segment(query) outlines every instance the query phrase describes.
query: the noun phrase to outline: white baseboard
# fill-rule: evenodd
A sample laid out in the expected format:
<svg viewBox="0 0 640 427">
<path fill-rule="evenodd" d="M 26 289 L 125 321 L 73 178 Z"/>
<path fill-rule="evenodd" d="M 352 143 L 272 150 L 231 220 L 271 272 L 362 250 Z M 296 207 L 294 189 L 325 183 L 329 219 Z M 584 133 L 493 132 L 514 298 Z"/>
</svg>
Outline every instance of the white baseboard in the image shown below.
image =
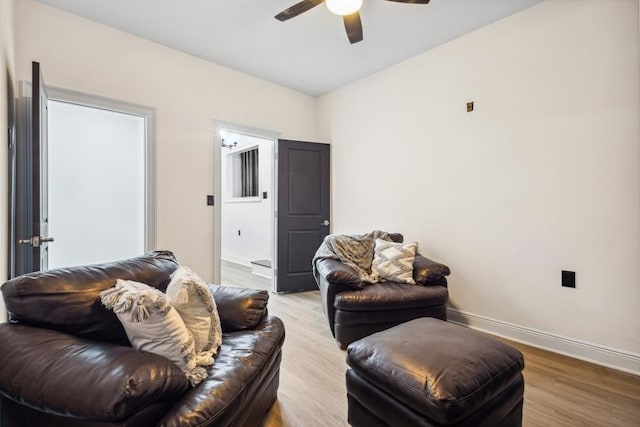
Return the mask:
<svg viewBox="0 0 640 427">
<path fill-rule="evenodd" d="M 246 258 L 239 257 L 232 255 L 223 255 L 221 258 L 222 261 L 226 261 L 232 263 L 238 264 L 247 267 L 251 268 L 251 264 L 249 259 L 244 259 Z"/>
<path fill-rule="evenodd" d="M 269 279 L 273 278 L 272 277 L 272 270 L 270 267 L 266 267 L 254 264 L 251 264 L 252 272 L 252 274 Z"/>
<path fill-rule="evenodd" d="M 455 323 L 535 347 L 622 371 L 640 376 L 640 354 L 625 351 L 558 335 L 482 316 L 454 309 L 448 307 L 448 320 Z"/>
</svg>

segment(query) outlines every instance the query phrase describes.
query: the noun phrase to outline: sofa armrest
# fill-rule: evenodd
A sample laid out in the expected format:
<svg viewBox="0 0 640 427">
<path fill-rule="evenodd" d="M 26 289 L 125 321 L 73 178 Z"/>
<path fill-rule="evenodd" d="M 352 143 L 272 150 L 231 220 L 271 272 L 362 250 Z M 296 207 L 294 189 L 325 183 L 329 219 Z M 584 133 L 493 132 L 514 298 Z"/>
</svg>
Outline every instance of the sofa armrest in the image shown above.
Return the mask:
<svg viewBox="0 0 640 427">
<path fill-rule="evenodd" d="M 332 335 L 334 332 L 334 327 L 335 309 L 334 304 L 335 296 L 342 292 L 357 289 L 362 283 L 353 269 L 337 260 L 329 259 L 318 260 L 316 264 L 317 275 L 316 279 L 320 292 L 321 302 L 323 310 L 328 319 Z"/>
<path fill-rule="evenodd" d="M 222 285 L 208 284 L 209 289 L 212 294 L 217 306 L 223 332 L 230 332 L 250 329 L 254 329 L 263 319 L 267 313 L 267 306 L 269 298 L 268 292 L 264 290 L 249 289 Z"/>
<path fill-rule="evenodd" d="M 0 354 L 0 393 L 10 399 L 43 412 L 63 416 L 111 423 L 128 418 L 152 404 L 161 404 L 179 397 L 189 389 L 189 381 L 177 365 L 158 355 L 137 351 L 133 348 L 114 344 L 98 342 L 72 336 L 61 332 L 18 324 L 1 324 L 0 329 L 0 341 L 6 344 Z"/>
<path fill-rule="evenodd" d="M 440 282 L 444 277 L 449 275 L 450 271 L 449 267 L 445 265 L 432 260 L 421 255 L 416 255 L 413 266 L 414 270 L 413 273 L 413 277 L 416 283 L 425 285 L 431 284 L 431 282 Z"/>
<path fill-rule="evenodd" d="M 275 397 L 282 354 L 281 349 L 285 339 L 285 327 L 281 319 L 274 316 L 267 316 L 255 329 L 235 332 L 226 335 L 220 350 L 213 365 L 207 368 L 208 378 L 190 390 L 174 403 L 173 407 L 165 414 L 156 427 L 195 427 L 233 426 L 238 427 L 259 425 L 256 418 L 262 419 L 266 416 L 265 409 L 271 406 Z"/>
<path fill-rule="evenodd" d="M 331 259 L 324 259 L 317 261 L 316 268 L 320 276 L 324 277 L 327 282 L 338 284 L 348 284 L 357 285 L 361 282 L 359 277 L 355 271 L 350 267 L 337 260 Z"/>
</svg>

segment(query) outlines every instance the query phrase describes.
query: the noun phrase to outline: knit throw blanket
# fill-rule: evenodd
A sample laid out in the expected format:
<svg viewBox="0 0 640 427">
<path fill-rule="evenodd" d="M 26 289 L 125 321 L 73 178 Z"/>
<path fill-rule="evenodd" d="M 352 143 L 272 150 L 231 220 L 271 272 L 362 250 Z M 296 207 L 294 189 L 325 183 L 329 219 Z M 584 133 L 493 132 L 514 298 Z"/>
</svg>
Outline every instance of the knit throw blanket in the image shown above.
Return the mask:
<svg viewBox="0 0 640 427">
<path fill-rule="evenodd" d="M 379 278 L 377 273 L 372 272 L 371 267 L 374 258 L 375 240 L 378 238 L 389 241 L 393 241 L 387 232 L 377 230 L 366 234 L 358 235 L 327 235 L 317 251 L 312 262 L 314 276 L 319 284 L 319 279 L 316 265 L 320 260 L 329 259 L 337 260 L 350 267 L 357 273 L 361 281 L 365 283 L 377 283 Z"/>
</svg>

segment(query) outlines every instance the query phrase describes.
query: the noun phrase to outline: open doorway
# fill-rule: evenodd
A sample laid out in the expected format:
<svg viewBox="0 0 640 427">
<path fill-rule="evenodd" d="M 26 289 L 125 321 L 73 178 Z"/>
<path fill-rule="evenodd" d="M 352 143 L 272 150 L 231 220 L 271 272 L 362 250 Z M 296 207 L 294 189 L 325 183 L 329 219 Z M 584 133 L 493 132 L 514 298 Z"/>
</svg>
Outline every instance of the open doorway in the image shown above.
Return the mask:
<svg viewBox="0 0 640 427">
<path fill-rule="evenodd" d="M 219 283 L 235 286 L 264 289 L 270 291 L 274 289 L 275 218 L 275 137 L 267 132 L 247 130 L 229 125 L 221 125 L 218 131 L 219 140 L 216 150 L 219 154 L 219 204 L 218 216 L 220 224 L 219 270 Z"/>
</svg>

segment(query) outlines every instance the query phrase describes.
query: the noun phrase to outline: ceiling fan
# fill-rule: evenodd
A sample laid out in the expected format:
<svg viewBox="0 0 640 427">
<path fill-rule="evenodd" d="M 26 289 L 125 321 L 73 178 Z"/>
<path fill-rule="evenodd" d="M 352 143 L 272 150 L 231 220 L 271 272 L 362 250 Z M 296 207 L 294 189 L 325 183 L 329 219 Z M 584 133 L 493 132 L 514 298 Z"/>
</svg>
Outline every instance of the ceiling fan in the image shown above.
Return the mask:
<svg viewBox="0 0 640 427">
<path fill-rule="evenodd" d="M 317 6 L 326 1 L 328 9 L 334 14 L 342 16 L 344 23 L 347 35 L 351 44 L 359 42 L 363 40 L 363 34 L 362 25 L 359 13 L 363 0 L 303 0 L 275 16 L 278 21 L 285 21 L 295 17 Z M 416 4 L 428 4 L 430 0 L 386 0 L 399 3 Z"/>
</svg>

